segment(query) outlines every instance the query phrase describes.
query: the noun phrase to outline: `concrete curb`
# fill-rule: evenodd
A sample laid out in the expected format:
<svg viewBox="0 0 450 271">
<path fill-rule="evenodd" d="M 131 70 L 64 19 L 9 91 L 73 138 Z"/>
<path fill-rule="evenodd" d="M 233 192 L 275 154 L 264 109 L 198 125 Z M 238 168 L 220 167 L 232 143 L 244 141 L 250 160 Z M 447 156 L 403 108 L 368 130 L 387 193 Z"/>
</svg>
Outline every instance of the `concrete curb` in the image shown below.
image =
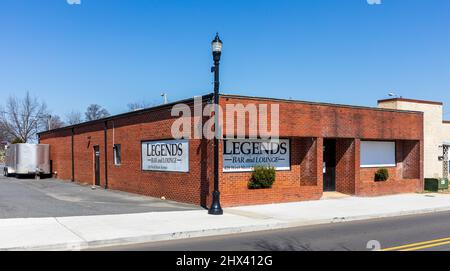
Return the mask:
<svg viewBox="0 0 450 271">
<path fill-rule="evenodd" d="M 216 236 L 232 234 L 255 232 L 269 230 L 284 229 L 296 227 L 317 225 L 335 223 L 343 223 L 347 222 L 383 218 L 421 214 L 434 213 L 446 211 L 450 211 L 450 206 L 447 207 L 431 208 L 416 210 L 409 210 L 397 212 L 383 213 L 367 215 L 361 215 L 321 219 L 294 221 L 286 221 L 270 219 L 271 221 L 265 224 L 236 227 L 217 228 L 165 233 L 154 234 L 122 238 L 115 238 L 102 240 L 88 241 L 80 237 L 80 241 L 76 242 L 52 244 L 39 246 L 23 246 L 0 249 L 1 250 L 44 250 L 48 251 L 55 250 L 78 250 L 99 248 L 109 246 L 128 245 L 161 241 L 177 240 L 190 238 Z"/>
<path fill-rule="evenodd" d="M 343 217 L 336 217 L 332 219 L 328 219 L 314 220 L 298 222 L 287 222 L 285 228 L 289 228 L 305 226 L 319 225 L 324 224 L 341 223 L 366 220 L 387 218 L 423 214 L 429 214 L 441 212 L 450 211 L 450 205 L 449 207 L 431 208 L 424 209 L 418 210 L 411 210 L 398 212 L 384 213 L 368 215 L 349 216 Z"/>
</svg>

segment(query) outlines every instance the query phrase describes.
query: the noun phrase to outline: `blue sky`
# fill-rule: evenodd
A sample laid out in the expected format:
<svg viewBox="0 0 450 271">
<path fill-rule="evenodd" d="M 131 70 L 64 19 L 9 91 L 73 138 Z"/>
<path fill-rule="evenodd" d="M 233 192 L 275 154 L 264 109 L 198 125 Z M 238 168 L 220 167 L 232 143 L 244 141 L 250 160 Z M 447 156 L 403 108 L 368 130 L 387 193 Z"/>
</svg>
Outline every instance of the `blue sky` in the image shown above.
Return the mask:
<svg viewBox="0 0 450 271">
<path fill-rule="evenodd" d="M 0 0 L 0 92 L 2 96 L 15 95 L 21 96 L 27 91 L 44 100 L 53 112 L 62 116 L 74 109 L 83 112 L 89 103 L 98 103 L 114 114 L 126 110 L 127 103 L 145 100 L 152 103 L 161 103 L 161 91 L 167 92 L 171 101 L 211 92 L 212 86 L 210 42 L 216 31 L 220 32 L 224 45 L 221 70 L 221 91 L 226 93 L 374 106 L 377 99 L 386 97 L 388 92 L 394 91 L 403 97 L 443 101 L 447 105 L 445 118 L 450 119 L 450 0 L 383 0 L 381 5 L 369 5 L 366 0 L 298 0 L 294 1 L 234 0 L 203 1 L 199 0 L 81 0 L 81 5 L 70 5 L 64 0 Z"/>
</svg>

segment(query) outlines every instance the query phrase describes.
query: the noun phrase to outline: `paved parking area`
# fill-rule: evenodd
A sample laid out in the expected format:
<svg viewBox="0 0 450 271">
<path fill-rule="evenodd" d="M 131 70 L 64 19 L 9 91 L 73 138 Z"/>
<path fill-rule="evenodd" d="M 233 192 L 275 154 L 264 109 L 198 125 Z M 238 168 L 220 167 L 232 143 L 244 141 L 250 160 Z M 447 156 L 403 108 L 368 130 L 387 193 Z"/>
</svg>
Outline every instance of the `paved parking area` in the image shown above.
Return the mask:
<svg viewBox="0 0 450 271">
<path fill-rule="evenodd" d="M 40 179 L 42 180 L 7 178 L 0 175 L 0 219 L 5 218 L 25 218 L 79 216 L 136 213 L 152 212 L 194 210 L 201 210 L 201 207 L 193 205 L 169 201 L 122 192 L 118 191 L 106 190 L 99 188 L 92 190 L 90 186 L 81 185 L 69 182 L 65 182 L 53 179 Z"/>
</svg>

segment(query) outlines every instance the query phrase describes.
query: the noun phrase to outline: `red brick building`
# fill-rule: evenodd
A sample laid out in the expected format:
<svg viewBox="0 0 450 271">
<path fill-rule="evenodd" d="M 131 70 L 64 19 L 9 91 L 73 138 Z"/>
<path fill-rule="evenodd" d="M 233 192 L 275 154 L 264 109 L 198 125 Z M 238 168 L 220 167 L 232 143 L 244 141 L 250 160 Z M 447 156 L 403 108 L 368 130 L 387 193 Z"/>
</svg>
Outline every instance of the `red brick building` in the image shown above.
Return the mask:
<svg viewBox="0 0 450 271">
<path fill-rule="evenodd" d="M 351 195 L 370 196 L 421 191 L 423 186 L 423 113 L 419 112 L 286 100 L 228 95 L 220 95 L 220 103 L 226 116 L 226 104 L 279 105 L 279 136 L 285 147 L 276 146 L 277 151 L 282 150 L 282 154 L 271 152 L 267 159 L 275 158 L 277 170 L 274 186 L 268 189 L 248 189 L 251 172 L 244 167 L 256 159 L 265 159 L 259 155 L 263 146 L 256 140 L 222 140 L 219 161 L 219 183 L 222 206 L 228 206 L 309 200 L 320 199 L 324 191 L 335 191 Z M 213 186 L 213 140 L 206 139 L 172 140 L 171 125 L 179 118 L 171 116 L 173 103 L 114 116 L 41 133 L 39 137 L 42 144 L 50 144 L 53 171 L 58 178 L 82 183 L 95 184 L 108 188 L 206 206 L 210 205 Z M 388 168 L 389 176 L 388 181 L 375 181 L 375 172 L 381 168 Z M 196 116 L 191 123 L 193 129 L 197 120 L 204 125 L 209 118 Z M 154 154 L 169 156 L 173 153 L 184 153 L 177 158 L 155 158 Z M 202 96 L 203 107 L 211 103 L 212 95 Z M 177 102 L 187 104 L 194 111 L 194 98 Z M 243 164 L 235 168 L 227 166 L 234 162 Z M 167 166 L 157 167 L 155 163 L 173 163 Z M 247 121 L 246 134 L 252 132 Z M 223 130 L 228 131 L 225 124 Z"/>
</svg>

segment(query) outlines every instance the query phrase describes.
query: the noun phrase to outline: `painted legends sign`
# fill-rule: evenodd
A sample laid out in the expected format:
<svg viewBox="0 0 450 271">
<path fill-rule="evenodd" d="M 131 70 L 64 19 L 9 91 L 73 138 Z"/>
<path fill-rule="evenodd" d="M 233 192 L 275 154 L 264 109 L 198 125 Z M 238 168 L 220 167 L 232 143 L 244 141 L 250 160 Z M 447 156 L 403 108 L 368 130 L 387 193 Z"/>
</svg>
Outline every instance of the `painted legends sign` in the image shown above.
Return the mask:
<svg viewBox="0 0 450 271">
<path fill-rule="evenodd" d="M 232 139 L 232 140 L 223 140 L 223 172 L 245 172 L 252 171 L 255 166 L 274 166 L 277 171 L 290 170 L 290 142 L 288 139 L 270 140 L 248 139 Z"/>
<path fill-rule="evenodd" d="M 188 140 L 166 140 L 162 141 L 148 141 L 142 142 L 142 170 L 147 171 L 157 171 L 180 172 L 189 172 L 189 144 Z"/>
</svg>

